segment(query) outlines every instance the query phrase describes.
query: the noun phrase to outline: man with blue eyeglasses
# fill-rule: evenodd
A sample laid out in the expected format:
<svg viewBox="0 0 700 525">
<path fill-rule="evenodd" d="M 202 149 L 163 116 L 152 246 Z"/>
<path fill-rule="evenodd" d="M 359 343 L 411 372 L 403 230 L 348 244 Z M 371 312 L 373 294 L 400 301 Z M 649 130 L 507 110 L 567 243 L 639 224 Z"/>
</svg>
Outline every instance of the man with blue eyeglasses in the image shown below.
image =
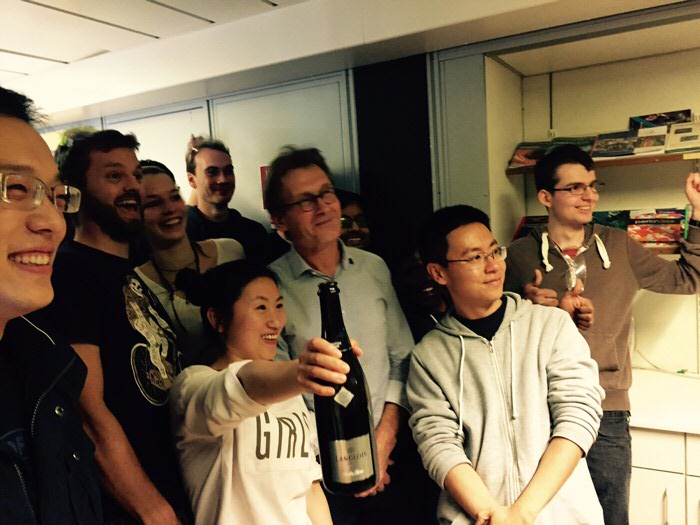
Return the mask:
<svg viewBox="0 0 700 525">
<path fill-rule="evenodd" d="M 413 350 L 407 388 L 412 414 L 409 422 L 426 469 L 443 490 L 437 510 L 440 524 L 515 525 L 603 525 L 602 512 L 583 456 L 595 440 L 600 418 L 602 390 L 597 381 L 597 367 L 584 340 L 567 314 L 561 310 L 535 305 L 503 290 L 507 250 L 498 244 L 490 230 L 487 214 L 470 206 L 462 205 L 439 209 L 422 226 L 419 238 L 420 255 L 432 279 L 447 289 L 454 305 Z"/>
<path fill-rule="evenodd" d="M 408 357 L 413 344 L 412 336 L 391 283 L 391 277 L 385 264 L 378 256 L 362 250 L 345 246 L 341 241 L 341 209 L 325 159 L 316 148 L 299 149 L 288 146 L 271 164 L 265 195 L 265 201 L 275 225 L 292 244 L 292 249 L 269 266 L 280 278 L 280 288 L 288 315 L 287 324 L 278 345 L 278 357 L 295 359 L 310 339 L 321 334 L 318 284 L 331 280 L 338 281 L 345 322 L 349 335 L 361 343 L 364 353 L 361 359 L 371 394 L 380 468 L 377 485 L 359 497 L 343 497 L 327 494 L 333 520 L 336 525 L 353 524 L 391 523 L 397 520 L 399 509 L 393 507 L 392 492 L 398 492 L 399 480 L 391 480 L 387 470 L 407 403 L 405 399 L 405 382 L 408 370 Z"/>
<path fill-rule="evenodd" d="M 0 522 L 5 523 L 50 524 L 102 524 L 102 512 L 93 457 L 94 447 L 82 429 L 80 415 L 76 405 L 86 379 L 86 367 L 66 342 L 28 318 L 28 314 L 46 306 L 53 299 L 51 277 L 58 246 L 65 234 L 66 226 L 62 213 L 75 213 L 80 205 L 80 191 L 59 181 L 56 166 L 46 144 L 32 127 L 36 115 L 31 100 L 15 92 L 0 88 L 0 415 Z"/>
<path fill-rule="evenodd" d="M 686 240 L 681 242 L 680 259 L 673 261 L 662 258 L 630 238 L 624 230 L 591 224 L 602 184 L 597 180 L 592 158 L 576 146 L 567 145 L 556 148 L 542 158 L 534 168 L 538 200 L 548 211 L 548 224 L 510 245 L 505 289 L 518 293 L 537 304 L 564 308 L 573 315 L 598 364 L 601 384 L 605 390 L 604 413 L 598 439 L 589 452 L 588 463 L 596 490 L 604 511 L 606 525 L 627 525 L 631 472 L 631 441 L 629 427 L 630 407 L 629 390 L 632 380 L 632 369 L 629 349 L 633 299 L 639 289 L 671 294 L 697 294 L 700 286 L 700 173 L 690 173 L 686 180 L 685 192 L 693 211 Z M 574 287 L 577 280 L 584 286 L 573 308 L 562 304 L 563 295 Z M 581 305 L 595 306 L 595 322 L 582 325 L 580 312 L 576 308 Z"/>
</svg>

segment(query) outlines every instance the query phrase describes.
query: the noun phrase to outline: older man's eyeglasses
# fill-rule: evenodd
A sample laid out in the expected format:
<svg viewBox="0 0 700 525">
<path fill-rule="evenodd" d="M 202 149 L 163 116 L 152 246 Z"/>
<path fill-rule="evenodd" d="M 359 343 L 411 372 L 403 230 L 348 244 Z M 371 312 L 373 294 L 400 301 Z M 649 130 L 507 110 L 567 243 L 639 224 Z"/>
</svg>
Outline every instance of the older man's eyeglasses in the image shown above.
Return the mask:
<svg viewBox="0 0 700 525">
<path fill-rule="evenodd" d="M 505 246 L 500 246 L 488 253 L 484 252 L 476 254 L 468 258 L 462 259 L 446 259 L 446 263 L 464 263 L 469 267 L 477 269 L 485 266 L 488 258 L 490 258 L 496 261 L 502 261 L 506 259 L 507 254 L 507 250 Z"/>
<path fill-rule="evenodd" d="M 299 206 L 302 211 L 307 212 L 312 211 L 318 204 L 319 200 L 329 205 L 338 202 L 338 198 L 333 188 L 322 191 L 315 195 L 310 195 L 297 201 L 284 205 L 284 208 L 288 208 L 294 206 Z"/>
<path fill-rule="evenodd" d="M 44 182 L 35 176 L 27 174 L 8 174 L 0 173 L 0 199 L 17 209 L 27 211 L 33 210 L 41 205 L 46 196 L 57 210 L 64 213 L 74 213 L 79 210 L 81 199 L 81 192 L 77 188 L 62 184 L 48 188 Z"/>
<path fill-rule="evenodd" d="M 581 195 L 585 193 L 586 189 L 590 189 L 593 194 L 598 194 L 600 189 L 604 187 L 605 184 L 596 180 L 589 185 L 582 183 L 575 183 L 563 188 L 553 188 L 552 190 L 553 192 L 560 191 L 564 191 L 568 192 L 572 195 L 576 196 Z"/>
</svg>

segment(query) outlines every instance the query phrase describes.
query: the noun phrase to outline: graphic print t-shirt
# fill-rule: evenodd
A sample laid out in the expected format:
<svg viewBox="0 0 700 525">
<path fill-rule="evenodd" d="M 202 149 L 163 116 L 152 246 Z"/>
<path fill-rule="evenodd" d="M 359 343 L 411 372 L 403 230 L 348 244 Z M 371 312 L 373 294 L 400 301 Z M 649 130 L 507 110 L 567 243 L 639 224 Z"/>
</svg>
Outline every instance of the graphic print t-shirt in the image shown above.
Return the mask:
<svg viewBox="0 0 700 525">
<path fill-rule="evenodd" d="M 174 342 L 175 338 L 160 304 L 133 272 L 130 261 L 73 241 L 62 244 L 54 266 L 53 281 L 56 298 L 49 308 L 53 321 L 72 344 L 90 344 L 99 346 L 104 380 L 104 401 L 123 428 L 146 473 L 166 499 L 177 508 L 181 508 L 186 499 L 181 483 L 169 427 L 168 397 L 171 384 L 179 370 L 179 362 Z M 106 503 L 105 507 L 109 513 L 110 505 Z"/>
</svg>

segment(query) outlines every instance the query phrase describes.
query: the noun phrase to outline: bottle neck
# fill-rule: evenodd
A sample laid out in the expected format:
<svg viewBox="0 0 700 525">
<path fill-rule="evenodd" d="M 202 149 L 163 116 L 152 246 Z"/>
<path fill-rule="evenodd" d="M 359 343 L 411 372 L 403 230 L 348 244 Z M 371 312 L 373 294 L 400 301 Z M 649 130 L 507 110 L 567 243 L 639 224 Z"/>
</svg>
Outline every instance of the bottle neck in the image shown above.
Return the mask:
<svg viewBox="0 0 700 525">
<path fill-rule="evenodd" d="M 322 337 L 327 340 L 335 344 L 341 351 L 346 351 L 351 349 L 349 338 L 344 324 L 339 295 L 337 291 L 331 291 L 322 289 L 320 295 L 322 330 Z"/>
</svg>

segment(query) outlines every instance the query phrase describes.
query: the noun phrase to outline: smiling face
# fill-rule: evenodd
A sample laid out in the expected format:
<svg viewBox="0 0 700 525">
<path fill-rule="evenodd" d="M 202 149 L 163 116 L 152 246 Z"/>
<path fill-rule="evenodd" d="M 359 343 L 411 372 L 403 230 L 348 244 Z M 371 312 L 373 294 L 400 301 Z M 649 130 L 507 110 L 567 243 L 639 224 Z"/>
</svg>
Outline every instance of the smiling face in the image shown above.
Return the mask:
<svg viewBox="0 0 700 525">
<path fill-rule="evenodd" d="M 196 192 L 198 199 L 198 203 L 206 203 L 215 207 L 227 207 L 235 191 L 235 175 L 230 155 L 218 150 L 208 148 L 204 148 L 199 151 L 194 159 L 195 173 L 189 173 L 188 178 L 190 185 Z"/>
<path fill-rule="evenodd" d="M 351 202 L 342 209 L 342 229 L 341 238 L 345 245 L 362 249 L 369 250 L 370 238 L 370 231 L 363 210 L 359 204 L 355 202 Z"/>
<path fill-rule="evenodd" d="M 232 317 L 225 334 L 225 342 L 228 354 L 232 361 L 238 361 L 247 359 L 258 360 L 272 360 L 275 355 L 278 338 L 286 322 L 286 315 L 278 287 L 274 281 L 267 277 L 259 277 L 250 282 L 243 290 L 241 296 L 234 304 L 232 310 Z"/>
<path fill-rule="evenodd" d="M 53 261 L 59 244 L 65 235 L 66 227 L 63 217 L 46 197 L 41 205 L 33 210 L 25 211 L 14 209 L 12 204 L 0 201 L 0 335 L 9 320 L 46 306 L 53 298 L 53 290 L 50 282 Z M 25 173 L 40 178 L 49 189 L 57 184 L 57 169 L 47 145 L 31 126 L 18 119 L 0 116 L 0 173 Z"/>
<path fill-rule="evenodd" d="M 187 215 L 185 204 L 175 183 L 168 175 L 161 173 L 144 175 L 142 181 L 143 197 L 143 208 L 144 230 L 151 244 L 160 247 L 166 247 L 184 238 L 186 234 Z"/>
<path fill-rule="evenodd" d="M 539 190 L 538 199 L 548 210 L 550 224 L 574 228 L 579 228 L 592 220 L 596 205 L 599 199 L 599 195 L 587 188 L 582 195 L 572 195 L 566 191 L 555 191 Z M 563 164 L 557 169 L 556 176 L 557 181 L 554 186 L 555 189 L 567 188 L 574 184 L 582 184 L 589 185 L 596 180 L 595 170 L 588 171 L 582 164 Z"/>
<path fill-rule="evenodd" d="M 434 263 L 427 264 L 428 272 L 437 283 L 445 286 L 450 294 L 458 314 L 469 319 L 480 319 L 493 313 L 500 307 L 503 290 L 506 261 L 492 257 L 482 257 L 483 264 L 471 265 L 465 262 L 450 262 L 445 265 Z M 499 246 L 490 230 L 481 223 L 472 223 L 457 228 L 447 235 L 448 248 L 446 259 L 451 260 L 467 259 L 476 255 L 491 253 Z"/>
<path fill-rule="evenodd" d="M 340 204 L 338 200 L 328 204 L 318 198 L 311 211 L 303 211 L 300 206 L 294 205 L 287 208 L 281 216 L 273 219 L 278 230 L 284 232 L 298 250 L 307 251 L 317 251 L 328 246 L 335 246 L 341 232 L 341 213 Z M 292 203 L 308 197 L 318 195 L 325 190 L 332 189 L 333 186 L 328 176 L 322 169 L 315 165 L 305 167 L 292 170 L 285 175 L 282 181 L 282 194 L 285 203 Z"/>
<path fill-rule="evenodd" d="M 141 170 L 134 151 L 127 148 L 117 148 L 108 152 L 94 151 L 90 152 L 90 166 L 86 173 L 86 183 L 81 210 L 81 221 L 91 221 L 98 225 L 103 232 L 117 242 L 127 242 L 142 230 L 141 205 Z"/>
</svg>

